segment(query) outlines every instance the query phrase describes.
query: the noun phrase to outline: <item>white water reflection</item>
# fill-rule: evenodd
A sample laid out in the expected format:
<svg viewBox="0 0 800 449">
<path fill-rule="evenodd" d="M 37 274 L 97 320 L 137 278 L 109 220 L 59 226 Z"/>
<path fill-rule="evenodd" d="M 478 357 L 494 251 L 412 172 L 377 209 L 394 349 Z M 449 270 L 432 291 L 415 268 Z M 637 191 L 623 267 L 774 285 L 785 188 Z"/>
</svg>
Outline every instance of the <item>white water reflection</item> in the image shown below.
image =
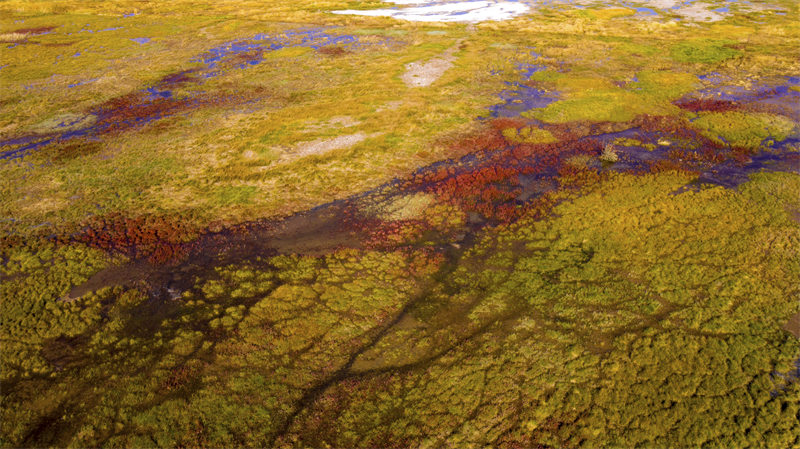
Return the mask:
<svg viewBox="0 0 800 449">
<path fill-rule="evenodd" d="M 392 8 L 369 10 L 348 10 L 332 11 L 336 14 L 351 14 L 369 16 L 382 16 L 411 21 L 444 22 L 477 22 L 506 20 L 527 13 L 530 9 L 528 5 L 522 2 L 497 0 L 489 1 L 460 1 L 452 2 L 430 1 L 425 2 L 404 0 L 396 0 L 391 3 L 409 5 L 403 8 Z"/>
<path fill-rule="evenodd" d="M 402 20 L 422 22 L 458 22 L 471 23 L 507 20 L 533 12 L 540 7 L 557 8 L 580 8 L 585 9 L 626 8 L 634 10 L 637 17 L 646 20 L 673 20 L 695 22 L 714 22 L 722 20 L 737 12 L 744 13 L 753 12 L 771 14 L 786 14 L 785 9 L 763 1 L 753 2 L 746 0 L 392 0 L 386 0 L 392 7 L 369 10 L 345 10 L 331 11 L 336 14 L 347 14 L 378 17 L 391 17 Z"/>
</svg>

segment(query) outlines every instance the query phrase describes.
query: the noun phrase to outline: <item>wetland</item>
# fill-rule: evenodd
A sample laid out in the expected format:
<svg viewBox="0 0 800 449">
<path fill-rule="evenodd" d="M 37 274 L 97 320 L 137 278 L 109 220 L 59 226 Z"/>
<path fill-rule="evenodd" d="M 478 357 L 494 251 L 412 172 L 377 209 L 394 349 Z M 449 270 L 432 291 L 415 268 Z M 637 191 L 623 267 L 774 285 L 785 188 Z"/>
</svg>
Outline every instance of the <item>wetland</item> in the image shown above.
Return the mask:
<svg viewBox="0 0 800 449">
<path fill-rule="evenodd" d="M 272 0 L 266 2 L 5 0 L 0 12 L 0 447 L 797 447 L 800 442 L 800 29 L 798 4 L 789 0 L 741 1 L 705 0 L 344 1 Z"/>
</svg>

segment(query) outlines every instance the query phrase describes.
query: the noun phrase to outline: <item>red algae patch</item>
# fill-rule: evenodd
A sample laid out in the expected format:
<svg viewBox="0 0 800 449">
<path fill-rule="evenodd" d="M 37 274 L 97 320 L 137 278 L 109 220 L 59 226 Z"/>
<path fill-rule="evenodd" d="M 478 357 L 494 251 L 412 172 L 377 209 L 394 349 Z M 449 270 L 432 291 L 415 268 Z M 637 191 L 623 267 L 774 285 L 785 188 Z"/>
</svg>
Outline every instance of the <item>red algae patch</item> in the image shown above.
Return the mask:
<svg viewBox="0 0 800 449">
<path fill-rule="evenodd" d="M 126 217 L 120 214 L 108 214 L 110 215 L 92 217 L 85 225 L 85 229 L 72 239 L 111 253 L 121 254 L 134 258 L 148 258 L 152 263 L 161 264 L 181 260 L 186 254 L 185 243 L 196 236 L 197 232 L 188 225 L 186 220 L 179 220 L 174 217 L 152 216 Z"/>
<path fill-rule="evenodd" d="M 705 111 L 723 112 L 741 109 L 742 106 L 733 101 L 713 99 L 687 99 L 675 101 L 675 104 L 680 108 L 694 112 Z"/>
</svg>

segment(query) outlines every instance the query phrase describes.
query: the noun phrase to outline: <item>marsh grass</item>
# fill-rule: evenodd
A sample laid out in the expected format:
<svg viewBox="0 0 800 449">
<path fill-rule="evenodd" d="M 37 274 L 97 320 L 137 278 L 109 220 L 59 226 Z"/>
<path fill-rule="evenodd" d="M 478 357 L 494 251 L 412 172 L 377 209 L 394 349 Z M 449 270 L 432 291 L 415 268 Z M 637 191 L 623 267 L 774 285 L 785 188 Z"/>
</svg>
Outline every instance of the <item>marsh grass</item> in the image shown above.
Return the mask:
<svg viewBox="0 0 800 449">
<path fill-rule="evenodd" d="M 4 203 L 9 214 L 29 216 L 30 224 L 89 213 L 95 205 L 81 203 L 96 190 L 92 185 L 113 186 L 117 196 L 100 197 L 100 208 L 141 210 L 191 208 L 191 204 L 204 204 L 198 215 L 215 215 L 205 202 L 186 201 L 206 190 L 193 191 L 193 185 L 213 183 L 235 186 L 243 183 L 259 188 L 258 200 L 248 205 L 226 206 L 226 213 L 245 219 L 265 214 L 285 214 L 372 187 L 448 156 L 436 143 L 444 136 L 468 130 L 474 117 L 484 116 L 518 62 L 545 64 L 549 69 L 534 74 L 534 79 L 561 93 L 563 100 L 530 114 L 531 117 L 560 124 L 577 120 L 629 121 L 642 114 L 676 115 L 680 112 L 670 102 L 699 86 L 693 75 L 712 70 L 730 72 L 744 64 L 761 76 L 789 71 L 792 22 L 777 17 L 768 24 L 718 24 L 692 30 L 672 26 L 668 31 L 623 25 L 631 18 L 611 12 L 607 18 L 592 12 L 593 18 L 568 26 L 578 11 L 546 11 L 536 20 L 480 24 L 470 32 L 462 25 L 406 24 L 383 18 L 350 18 L 326 14 L 312 2 L 276 3 L 274 11 L 265 11 L 256 2 L 239 2 L 236 6 L 175 1 L 158 9 L 122 1 L 108 5 L 102 16 L 93 2 L 79 5 L 67 2 L 3 2 L 8 20 L 25 19 L 25 26 L 58 26 L 53 32 L 35 37 L 42 45 L 0 49 L 7 64 L 0 73 L 4 82 L 3 136 L 25 134 L 55 110 L 80 114 L 98 104 L 158 82 L 163 76 L 196 67 L 193 59 L 212 46 L 258 34 L 305 26 L 310 22 L 343 26 L 330 32 L 353 33 L 369 43 L 389 39 L 388 47 L 355 51 L 331 58 L 308 50 L 287 49 L 267 54 L 265 61 L 246 70 L 234 70 L 204 82 L 202 88 L 219 95 L 250 95 L 256 102 L 248 112 L 214 107 L 148 125 L 100 146 L 103 150 L 77 157 L 73 163 L 59 158 L 68 172 L 89 160 L 111 158 L 114 162 L 101 161 L 95 167 L 122 170 L 121 177 L 81 168 L 79 176 L 64 175 L 74 187 L 68 196 L 55 190 L 62 184 L 42 183 L 29 189 L 55 199 L 77 197 L 21 212 L 18 202 Z M 346 114 L 361 122 L 351 132 L 386 133 L 372 144 L 333 154 L 343 159 L 307 158 L 278 168 L 274 163 L 282 148 L 300 141 L 333 137 L 340 132 L 336 128 L 309 133 L 304 118 L 311 116 L 324 120 Z M 400 80 L 405 63 L 427 60 L 469 36 L 455 55 L 455 66 L 437 82 L 437 88 L 407 91 Z M 664 46 L 728 49 L 747 36 L 758 37 L 740 50 L 737 58 L 686 61 L 672 53 L 655 51 Z M 136 167 L 157 167 L 146 159 L 170 160 L 169 175 L 158 168 L 147 180 L 127 177 L 124 172 L 143 173 Z M 188 85 L 176 88 L 174 95 L 194 95 L 200 87 Z M 35 48 L 39 65 L 25 63 L 25 52 Z M 30 157 L 37 165 L 50 159 L 46 150 Z M 269 17 L 280 16 L 297 25 L 268 23 Z M 138 156 L 129 158 L 130 168 L 117 164 L 127 152 Z M 47 177 L 34 172 L 23 182 L 34 183 Z M 638 82 L 619 87 L 613 83 L 637 76 Z M 135 37 L 150 37 L 148 45 L 139 45 L 129 40 Z M 1 170 L 13 177 L 14 164 L 4 164 Z M 301 179 L 308 187 L 302 193 L 292 185 Z M 347 2 L 329 2 L 331 8 L 347 8 Z M 601 62 L 600 53 L 614 56 Z M 531 49 L 543 56 L 532 58 Z"/>
<path fill-rule="evenodd" d="M 12 33 L 0 33 L 0 43 L 16 43 L 25 41 L 27 38 L 27 34 L 11 32 Z"/>
<path fill-rule="evenodd" d="M 714 72 L 734 83 L 781 79 L 797 72 L 798 25 L 791 14 L 766 20 L 739 15 L 718 24 L 685 25 L 674 21 L 640 21 L 630 9 L 543 8 L 535 15 L 499 23 L 431 25 L 326 13 L 356 6 L 342 0 L 209 1 L 0 1 L 2 29 L 57 27 L 0 48 L 0 139 L 52 133 L 65 118 L 80 119 L 101 106 L 132 98 L 172 75 L 200 76 L 198 56 L 226 43 L 313 26 L 337 25 L 326 32 L 355 35 L 365 46 L 325 52 L 295 47 L 266 53 L 260 63 L 172 85 L 173 99 L 220 98 L 144 124 L 47 145 L 18 159 L 0 161 L 0 354 L 3 363 L 0 447 L 260 446 L 361 447 L 426 446 L 593 447 L 796 447 L 799 383 L 773 373 L 787 373 L 800 353 L 797 339 L 779 329 L 797 310 L 798 176 L 790 173 L 758 173 L 736 190 L 713 187 L 684 189 L 697 175 L 667 168 L 656 174 L 596 173 L 599 134 L 640 126 L 661 136 L 614 140 L 605 155 L 662 141 L 690 150 L 725 142 L 754 150 L 766 139 L 792 136 L 798 123 L 783 114 L 746 111 L 688 112 L 674 101 L 711 85 L 697 76 Z M 239 223 L 287 215 L 372 189 L 445 159 L 454 160 L 423 172 L 451 176 L 450 168 L 471 172 L 455 160 L 516 153 L 558 159 L 556 136 L 567 146 L 584 139 L 580 153 L 568 153 L 561 177 L 543 180 L 539 208 L 517 208 L 517 195 L 496 189 L 519 180 L 520 167 L 473 188 L 475 197 L 498 195 L 513 206 L 514 218 L 485 226 L 463 197 L 448 198 L 440 191 L 393 191 L 391 185 L 355 203 L 352 215 L 328 225 L 343 233 L 353 220 L 379 239 L 343 249 L 308 255 L 288 244 L 288 254 L 239 257 L 235 245 L 178 266 L 158 265 L 162 282 L 121 282 L 64 302 L 61 298 L 107 269 L 125 269 L 128 281 L 145 262 L 91 247 L 63 236 L 83 236 L 93 217 L 154 217 L 196 230 L 212 227 L 224 244 Z M 530 83 L 559 93 L 560 100 L 528 113 L 514 125 L 494 129 L 489 112 L 507 83 Z M 433 86 L 408 89 L 401 80 L 407 63 L 430 60 L 453 47 L 454 64 Z M 359 133 L 369 137 L 354 145 L 286 159 L 297 143 Z M 131 243 L 159 241 L 157 229 L 127 229 Z M 525 81 L 520 65 L 544 66 Z M 796 2 L 777 0 L 796 14 Z M 328 235 L 312 229 L 311 240 Z M 373 0 L 358 7 L 384 6 Z"/>
</svg>

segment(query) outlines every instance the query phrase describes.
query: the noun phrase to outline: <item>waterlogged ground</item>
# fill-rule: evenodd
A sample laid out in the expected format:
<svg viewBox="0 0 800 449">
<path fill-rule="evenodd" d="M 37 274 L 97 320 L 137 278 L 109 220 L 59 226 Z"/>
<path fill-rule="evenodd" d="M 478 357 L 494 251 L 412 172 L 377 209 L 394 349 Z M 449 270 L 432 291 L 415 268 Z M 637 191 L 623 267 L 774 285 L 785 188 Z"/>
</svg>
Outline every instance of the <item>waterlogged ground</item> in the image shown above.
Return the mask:
<svg viewBox="0 0 800 449">
<path fill-rule="evenodd" d="M 4 447 L 480 447 L 799 447 L 800 443 L 800 48 L 798 7 L 794 1 L 383 1 L 97 2 L 8 0 L 0 3 L 0 268 L 0 444 Z"/>
</svg>

